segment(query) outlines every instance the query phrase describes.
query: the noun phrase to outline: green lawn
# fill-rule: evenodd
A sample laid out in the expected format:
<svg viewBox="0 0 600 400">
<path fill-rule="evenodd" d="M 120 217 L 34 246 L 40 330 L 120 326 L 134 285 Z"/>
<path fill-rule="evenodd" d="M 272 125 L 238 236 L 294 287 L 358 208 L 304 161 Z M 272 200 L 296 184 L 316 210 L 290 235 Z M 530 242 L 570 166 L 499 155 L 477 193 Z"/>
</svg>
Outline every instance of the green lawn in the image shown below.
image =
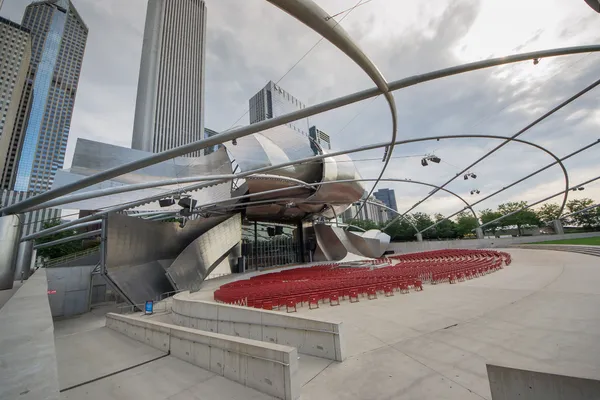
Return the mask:
<svg viewBox="0 0 600 400">
<path fill-rule="evenodd" d="M 600 236 L 596 237 L 584 238 L 574 239 L 570 239 L 550 241 L 531 243 L 532 244 L 557 244 L 580 245 L 589 245 L 600 246 Z"/>
</svg>

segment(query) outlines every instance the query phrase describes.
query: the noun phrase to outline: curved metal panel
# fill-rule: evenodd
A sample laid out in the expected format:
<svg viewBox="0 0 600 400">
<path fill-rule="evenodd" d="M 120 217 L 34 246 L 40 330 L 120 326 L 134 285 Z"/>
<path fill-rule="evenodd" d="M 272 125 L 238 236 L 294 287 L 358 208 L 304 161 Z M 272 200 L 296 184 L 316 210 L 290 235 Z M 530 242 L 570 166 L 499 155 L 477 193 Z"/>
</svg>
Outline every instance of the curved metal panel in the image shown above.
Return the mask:
<svg viewBox="0 0 600 400">
<path fill-rule="evenodd" d="M 314 228 L 316 238 L 319 249 L 328 261 L 336 261 L 345 258 L 348 253 L 347 249 L 342 242 L 340 238 L 334 231 L 332 226 L 324 224 L 316 224 Z"/>
<path fill-rule="evenodd" d="M 361 255 L 372 258 L 376 258 L 380 257 L 384 253 L 380 250 L 381 248 L 381 243 L 379 239 L 372 237 L 366 237 L 358 233 L 345 230 L 346 235 L 354 247 L 358 250 Z"/>
<path fill-rule="evenodd" d="M 287 126 L 278 126 L 237 140 L 237 146 L 229 142 L 225 145 L 242 171 L 246 172 L 259 168 L 276 165 L 313 156 L 315 155 L 310 145 L 309 138 L 300 134 Z M 318 181 L 321 175 L 321 168 L 320 163 L 294 164 L 271 172 L 271 173 L 304 181 L 309 183 Z"/>
<path fill-rule="evenodd" d="M 156 297 L 173 289 L 166 276 L 164 267 L 169 265 L 189 244 L 199 236 L 226 219 L 228 217 L 216 217 L 190 221 L 182 228 L 176 223 L 150 221 L 118 214 L 110 214 L 107 220 L 105 269 L 108 276 L 134 304 L 139 304 Z"/>
<path fill-rule="evenodd" d="M 16 262 L 18 251 L 18 247 L 20 236 L 20 223 L 18 215 L 11 215 L 9 216 L 0 217 L 0 290 L 5 290 L 12 289 L 14 281 Z"/>
<path fill-rule="evenodd" d="M 213 174 L 232 174 L 231 162 L 225 149 L 220 149 L 215 152 L 206 156 L 197 158 L 181 157 L 139 170 L 86 188 L 76 192 L 74 196 L 88 192 L 126 186 L 133 184 L 149 182 L 166 178 L 183 178 L 193 176 L 205 176 Z M 71 170 L 58 170 L 53 184 L 53 188 L 65 186 L 98 172 L 148 155 L 149 153 L 83 139 L 79 139 L 76 147 L 73 164 Z M 178 189 L 180 185 L 165 185 L 133 191 L 92 198 L 63 204 L 55 207 L 65 209 L 80 209 L 95 210 L 132 202 L 166 192 Z M 223 199 L 231 196 L 231 184 L 227 182 L 190 193 L 192 197 L 199 203 L 211 201 L 216 198 Z M 155 210 L 160 209 L 165 211 L 181 209 L 176 205 L 161 209 L 157 202 L 152 202 L 135 208 L 135 210 Z"/>
<path fill-rule="evenodd" d="M 379 243 L 380 248 L 378 257 L 382 256 L 388 248 L 391 240 L 391 237 L 387 234 L 379 230 L 373 229 L 362 233 L 362 238 L 371 238 L 376 239 Z"/>
<path fill-rule="evenodd" d="M 167 270 L 170 281 L 175 285 L 177 290 L 197 290 L 208 275 L 218 266 L 222 263 L 227 260 L 228 254 L 241 242 L 241 215 L 237 214 L 222 222 L 205 233 L 192 242 L 175 260 Z"/>
</svg>

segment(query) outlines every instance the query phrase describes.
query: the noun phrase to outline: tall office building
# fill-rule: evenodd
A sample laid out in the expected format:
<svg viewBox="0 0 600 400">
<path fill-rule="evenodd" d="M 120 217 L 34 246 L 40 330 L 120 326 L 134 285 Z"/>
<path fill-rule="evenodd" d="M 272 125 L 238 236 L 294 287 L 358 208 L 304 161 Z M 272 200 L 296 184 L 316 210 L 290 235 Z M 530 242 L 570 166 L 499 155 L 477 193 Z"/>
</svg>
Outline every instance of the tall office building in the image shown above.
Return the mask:
<svg viewBox="0 0 600 400">
<path fill-rule="evenodd" d="M 215 145 L 204 149 L 204 154 L 207 155 L 216 152 L 221 146 L 222 148 L 222 144 L 218 144 L 220 145 Z M 220 132 L 215 131 L 207 128 L 204 129 L 205 134 L 204 138 L 208 139 L 209 138 L 218 135 Z"/>
<path fill-rule="evenodd" d="M 388 207 L 398 212 L 395 194 L 394 190 L 385 188 L 386 189 L 380 189 L 374 193 L 375 198 L 376 198 L 382 202 Z M 387 214 L 390 219 L 395 218 L 395 213 L 388 210 Z"/>
<path fill-rule="evenodd" d="M 21 25 L 30 30 L 32 39 L 32 55 L 27 84 L 32 84 L 30 112 L 21 132 L 17 132 L 15 136 L 16 141 L 21 143 L 16 163 L 16 177 L 8 179 L 14 183 L 15 191 L 41 192 L 51 188 L 57 170 L 63 167 L 67 143 L 80 74 L 89 29 L 69 0 L 47 0 L 35 2 L 27 6 Z M 25 108 L 27 102 L 21 101 Z M 26 87 L 24 94 L 29 93 Z"/>
<path fill-rule="evenodd" d="M 343 222 L 350 222 L 352 219 L 360 221 L 370 221 L 379 224 L 384 224 L 390 219 L 385 209 L 381 207 L 385 203 L 371 196 L 368 203 L 361 208 L 361 202 L 354 203 L 346 210 L 341 215 Z M 362 209 L 357 216 L 358 209 Z"/>
<path fill-rule="evenodd" d="M 324 150 L 331 150 L 331 143 L 330 136 L 324 132 L 316 128 L 316 126 L 309 127 L 309 136 L 311 139 L 311 147 L 316 154 L 318 153 L 317 149 L 317 145 Z"/>
<path fill-rule="evenodd" d="M 277 85 L 271 81 L 249 100 L 249 110 L 250 124 L 256 123 L 268 119 L 274 118 L 306 107 L 304 104 Z M 307 135 L 308 124 L 307 119 L 302 119 L 286 124 L 291 128 L 300 133 Z"/>
<path fill-rule="evenodd" d="M 4 169 L 7 159 L 10 159 L 10 147 L 12 135 L 19 115 L 19 104 L 24 90 L 31 58 L 31 42 L 29 30 L 11 21 L 0 17 L 0 139 L 0 175 Z"/>
<path fill-rule="evenodd" d="M 133 149 L 156 153 L 200 140 L 204 137 L 204 76 L 206 32 L 206 8 L 203 0 L 149 0 L 148 3 L 143 43 L 132 142 Z M 198 151 L 187 156 L 200 156 L 202 152 Z"/>
</svg>

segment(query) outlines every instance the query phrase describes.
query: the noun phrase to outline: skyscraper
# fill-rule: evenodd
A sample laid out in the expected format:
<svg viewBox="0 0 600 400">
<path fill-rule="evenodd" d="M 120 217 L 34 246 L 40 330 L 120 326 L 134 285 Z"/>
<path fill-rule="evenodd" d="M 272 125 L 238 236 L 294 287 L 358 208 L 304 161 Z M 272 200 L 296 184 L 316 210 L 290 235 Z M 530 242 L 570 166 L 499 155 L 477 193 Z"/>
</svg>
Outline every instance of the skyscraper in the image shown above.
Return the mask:
<svg viewBox="0 0 600 400">
<path fill-rule="evenodd" d="M 31 42 L 29 30 L 11 21 L 0 17 L 0 133 L 0 174 L 2 173 L 6 161 L 9 156 L 12 133 L 19 114 L 19 105 L 25 86 L 31 58 Z"/>
<path fill-rule="evenodd" d="M 56 171 L 63 166 L 73 110 L 88 33 L 88 29 L 80 16 L 69 0 L 48 0 L 35 2 L 27 6 L 21 25 L 30 30 L 32 38 L 32 56 L 28 82 L 32 84 L 31 109 L 28 115 L 28 121 L 22 126 L 26 130 L 17 133 L 21 146 L 16 162 L 17 166 L 14 181 L 14 190 L 21 191 L 41 192 L 51 188 Z"/>
<path fill-rule="evenodd" d="M 311 146 L 317 155 L 316 144 L 325 150 L 331 150 L 331 143 L 330 136 L 324 132 L 316 128 L 316 126 L 309 127 L 309 136 L 311 139 Z"/>
<path fill-rule="evenodd" d="M 249 100 L 249 110 L 250 124 L 277 117 L 306 107 L 304 104 L 277 85 L 271 81 Z M 308 126 L 307 119 L 297 120 L 286 125 L 307 136 L 307 130 Z"/>
<path fill-rule="evenodd" d="M 388 207 L 396 211 L 397 211 L 397 206 L 394 189 L 390 189 L 384 188 L 385 189 L 380 189 L 374 193 L 375 198 L 376 198 L 382 202 Z M 396 214 L 388 210 L 387 215 L 388 213 L 388 218 L 392 219 Z"/>
<path fill-rule="evenodd" d="M 206 32 L 206 8 L 203 0 L 149 0 L 145 25 L 132 142 L 132 148 L 156 153 L 200 140 L 204 137 L 204 75 Z M 202 152 L 198 151 L 187 156 L 200 156 Z"/>
<path fill-rule="evenodd" d="M 222 144 L 218 144 L 220 145 L 215 145 L 204 149 L 204 154 L 207 155 L 216 152 L 221 146 L 222 148 Z M 218 135 L 220 132 L 215 131 L 207 128 L 204 129 L 205 133 L 204 139 L 205 138 L 209 138 Z"/>
</svg>

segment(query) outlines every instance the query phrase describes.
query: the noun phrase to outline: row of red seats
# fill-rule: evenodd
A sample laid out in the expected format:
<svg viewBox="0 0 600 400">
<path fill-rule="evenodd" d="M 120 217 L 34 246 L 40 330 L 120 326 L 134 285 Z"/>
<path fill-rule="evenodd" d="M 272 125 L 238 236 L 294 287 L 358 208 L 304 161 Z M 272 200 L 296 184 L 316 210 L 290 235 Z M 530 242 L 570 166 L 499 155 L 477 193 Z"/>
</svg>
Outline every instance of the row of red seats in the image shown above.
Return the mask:
<svg viewBox="0 0 600 400">
<path fill-rule="evenodd" d="M 488 250 L 463 250 L 454 249 L 402 255 L 397 255 L 370 261 L 366 267 L 344 267 L 335 262 L 311 267 L 289 269 L 256 276 L 247 280 L 237 281 L 221 286 L 214 294 L 215 300 L 226 303 L 268 308 L 285 307 L 290 308 L 292 304 L 303 304 L 312 300 L 323 301 L 334 298 L 333 303 L 339 303 L 339 298 L 352 297 L 351 292 L 362 295 L 372 292 L 393 295 L 393 290 L 407 292 L 410 287 L 422 288 L 422 280 L 434 283 L 447 282 L 451 283 L 483 275 L 501 268 L 503 263 L 507 265 L 511 263 L 510 254 Z"/>
</svg>

